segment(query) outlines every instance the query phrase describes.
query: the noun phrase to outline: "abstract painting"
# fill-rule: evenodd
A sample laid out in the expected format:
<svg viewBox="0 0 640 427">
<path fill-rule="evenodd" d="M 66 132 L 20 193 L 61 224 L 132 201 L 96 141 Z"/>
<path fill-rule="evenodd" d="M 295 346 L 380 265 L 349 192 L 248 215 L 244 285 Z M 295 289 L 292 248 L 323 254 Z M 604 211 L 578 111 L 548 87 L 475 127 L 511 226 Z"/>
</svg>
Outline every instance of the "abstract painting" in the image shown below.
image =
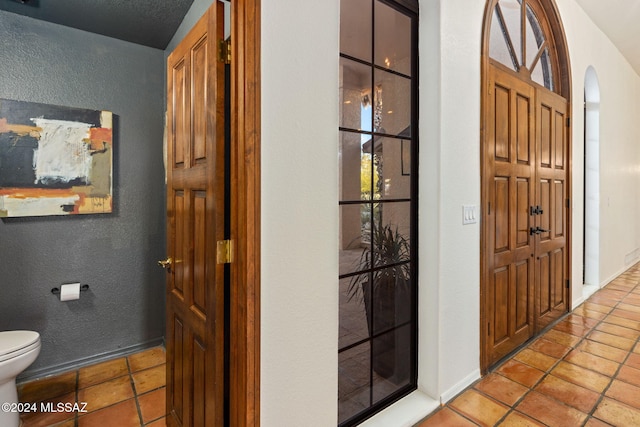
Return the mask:
<svg viewBox="0 0 640 427">
<path fill-rule="evenodd" d="M 0 99 L 0 217 L 14 217 L 105 213 L 112 212 L 113 136 L 112 113 L 107 111 L 90 110 L 11 100 Z"/>
</svg>

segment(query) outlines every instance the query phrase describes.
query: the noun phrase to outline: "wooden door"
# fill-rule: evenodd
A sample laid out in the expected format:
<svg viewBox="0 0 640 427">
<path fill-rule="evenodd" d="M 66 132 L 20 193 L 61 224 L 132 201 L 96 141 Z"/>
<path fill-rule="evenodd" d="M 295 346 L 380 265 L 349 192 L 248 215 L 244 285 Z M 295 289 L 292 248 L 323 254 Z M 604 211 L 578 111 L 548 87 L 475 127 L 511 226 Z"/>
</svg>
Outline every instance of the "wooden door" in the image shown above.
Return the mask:
<svg viewBox="0 0 640 427">
<path fill-rule="evenodd" d="M 489 93 L 487 105 L 486 138 L 483 148 L 483 210 L 485 214 L 484 231 L 483 310 L 486 326 L 484 344 L 483 367 L 487 368 L 506 356 L 568 311 L 568 253 L 567 249 L 568 191 L 567 179 L 568 141 L 567 102 L 561 96 L 526 81 L 516 74 L 492 65 L 489 69 Z"/>
<path fill-rule="evenodd" d="M 215 2 L 168 58 L 167 71 L 167 213 L 167 249 L 169 258 L 166 301 L 167 393 L 168 425 L 189 427 L 210 426 L 222 426 L 224 422 L 224 266 L 216 263 L 216 242 L 224 239 L 224 64 L 217 60 L 218 41 L 223 37 L 223 8 L 221 2 Z"/>
<path fill-rule="evenodd" d="M 535 253 L 536 263 L 536 299 L 535 304 L 536 332 L 540 331 L 568 311 L 568 264 L 567 241 L 568 195 L 567 185 L 568 137 L 567 103 L 565 99 L 545 89 L 537 89 L 537 111 L 536 118 L 537 126 L 536 201 L 537 213 L 531 218 L 536 231 L 536 249 Z"/>
<path fill-rule="evenodd" d="M 530 233 L 530 222 L 529 207 L 535 204 L 535 89 L 515 76 L 492 67 L 489 78 L 490 86 L 488 108 L 487 138 L 483 155 L 485 160 L 484 185 L 487 196 L 484 201 L 486 253 L 485 288 L 486 332 L 487 336 L 485 349 L 490 364 L 502 358 L 530 338 L 535 330 L 532 304 L 534 297 L 534 238 Z"/>
</svg>

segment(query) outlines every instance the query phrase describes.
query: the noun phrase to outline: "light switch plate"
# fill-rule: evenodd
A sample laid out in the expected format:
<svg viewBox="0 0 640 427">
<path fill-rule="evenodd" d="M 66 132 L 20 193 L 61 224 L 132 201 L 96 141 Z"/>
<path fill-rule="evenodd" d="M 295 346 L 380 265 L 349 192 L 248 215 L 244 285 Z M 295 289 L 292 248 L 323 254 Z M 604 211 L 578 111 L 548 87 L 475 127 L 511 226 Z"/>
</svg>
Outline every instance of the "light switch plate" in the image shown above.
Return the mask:
<svg viewBox="0 0 640 427">
<path fill-rule="evenodd" d="M 478 206 L 476 205 L 463 205 L 463 225 L 478 223 Z"/>
</svg>

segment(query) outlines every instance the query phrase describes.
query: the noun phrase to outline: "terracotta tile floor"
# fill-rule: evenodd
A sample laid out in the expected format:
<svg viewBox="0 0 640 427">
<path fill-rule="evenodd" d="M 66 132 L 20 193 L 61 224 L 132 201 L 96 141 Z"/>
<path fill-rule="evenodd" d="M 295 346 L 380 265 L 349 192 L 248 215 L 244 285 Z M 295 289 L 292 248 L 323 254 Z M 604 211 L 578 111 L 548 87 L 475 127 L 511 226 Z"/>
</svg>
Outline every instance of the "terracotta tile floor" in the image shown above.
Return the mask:
<svg viewBox="0 0 640 427">
<path fill-rule="evenodd" d="M 555 427 L 640 426 L 640 264 L 636 264 L 605 287 L 594 294 L 585 302 L 552 328 L 420 423 L 415 427 L 480 426 L 546 426 Z"/>
<path fill-rule="evenodd" d="M 159 427 L 166 427 L 165 418 L 166 413 L 165 394 L 166 385 L 165 366 L 166 360 L 164 347 L 157 347 L 128 356 L 111 360 L 66 373 L 18 385 L 19 402 L 36 403 L 37 412 L 23 414 L 24 427 L 112 427 L 138 427 L 142 426 Z M 55 409 L 60 404 L 68 403 L 71 410 L 77 402 L 79 410 L 86 401 L 86 412 L 60 411 L 62 412 L 45 411 L 41 409 L 43 404 L 52 403 Z"/>
<path fill-rule="evenodd" d="M 543 426 L 556 427 L 640 426 L 640 263 L 627 271 L 596 293 L 555 326 L 423 421 L 416 427 L 479 426 Z M 39 402 L 66 403 L 86 402 L 87 413 L 61 412 L 38 412 L 23 415 L 24 427 L 116 427 L 165 426 L 165 353 L 163 348 L 157 347 L 146 351 L 33 382 L 19 385 L 20 402 Z"/>
</svg>

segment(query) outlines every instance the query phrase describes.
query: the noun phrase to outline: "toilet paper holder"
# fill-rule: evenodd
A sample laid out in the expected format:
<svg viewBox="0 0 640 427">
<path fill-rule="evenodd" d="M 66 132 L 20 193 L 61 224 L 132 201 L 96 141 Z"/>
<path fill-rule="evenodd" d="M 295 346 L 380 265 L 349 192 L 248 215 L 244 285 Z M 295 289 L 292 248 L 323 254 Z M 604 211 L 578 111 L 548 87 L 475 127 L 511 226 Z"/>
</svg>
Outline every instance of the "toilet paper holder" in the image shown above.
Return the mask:
<svg viewBox="0 0 640 427">
<path fill-rule="evenodd" d="M 61 292 L 60 288 L 56 287 L 51 289 L 51 293 L 55 295 L 61 294 L 59 293 Z M 84 284 L 80 286 L 80 291 L 85 291 L 89 290 L 89 286 L 88 284 Z"/>
</svg>

